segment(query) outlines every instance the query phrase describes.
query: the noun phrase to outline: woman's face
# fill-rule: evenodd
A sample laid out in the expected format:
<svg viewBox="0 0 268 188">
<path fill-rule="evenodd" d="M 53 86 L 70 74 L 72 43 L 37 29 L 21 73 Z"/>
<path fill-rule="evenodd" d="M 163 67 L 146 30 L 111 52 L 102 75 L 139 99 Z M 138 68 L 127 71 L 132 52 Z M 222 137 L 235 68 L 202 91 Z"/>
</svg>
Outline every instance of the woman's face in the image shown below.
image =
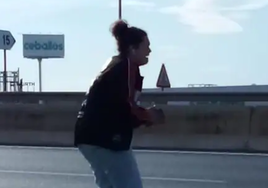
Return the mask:
<svg viewBox="0 0 268 188">
<path fill-rule="evenodd" d="M 139 65 L 139 66 L 144 65 L 148 63 L 148 58 L 150 57 L 148 57 L 151 52 L 150 46 L 150 42 L 147 36 L 143 38 L 143 40 L 138 47 L 139 48 L 136 48 L 132 50 L 131 51 L 131 55 L 133 59 L 133 61 Z"/>
</svg>

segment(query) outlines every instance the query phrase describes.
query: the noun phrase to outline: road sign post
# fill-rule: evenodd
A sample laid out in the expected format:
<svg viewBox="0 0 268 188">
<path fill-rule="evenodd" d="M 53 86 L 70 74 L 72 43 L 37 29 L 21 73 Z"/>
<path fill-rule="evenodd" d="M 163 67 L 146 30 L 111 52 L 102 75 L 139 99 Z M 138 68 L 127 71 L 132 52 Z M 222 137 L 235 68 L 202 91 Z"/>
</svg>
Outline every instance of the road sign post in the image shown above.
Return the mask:
<svg viewBox="0 0 268 188">
<path fill-rule="evenodd" d="M 3 53 L 4 61 L 4 65 L 3 80 L 3 89 L 6 93 L 7 89 L 7 67 L 6 63 L 7 65 L 6 60 L 6 51 L 4 48 L 3 52 L 5 53 Z"/>
<path fill-rule="evenodd" d="M 0 50 L 3 50 L 4 54 L 4 81 L 3 79 L 4 83 L 3 82 L 4 86 L 4 91 L 7 91 L 7 59 L 6 50 L 11 50 L 11 49 L 16 42 L 15 38 L 13 36 L 10 31 L 4 30 L 0 30 Z"/>
<path fill-rule="evenodd" d="M 163 63 L 158 77 L 158 78 L 156 86 L 157 86 L 157 87 L 162 89 L 163 92 L 164 90 L 164 88 L 170 88 L 171 86 L 168 76 L 166 69 L 164 64 Z"/>
</svg>

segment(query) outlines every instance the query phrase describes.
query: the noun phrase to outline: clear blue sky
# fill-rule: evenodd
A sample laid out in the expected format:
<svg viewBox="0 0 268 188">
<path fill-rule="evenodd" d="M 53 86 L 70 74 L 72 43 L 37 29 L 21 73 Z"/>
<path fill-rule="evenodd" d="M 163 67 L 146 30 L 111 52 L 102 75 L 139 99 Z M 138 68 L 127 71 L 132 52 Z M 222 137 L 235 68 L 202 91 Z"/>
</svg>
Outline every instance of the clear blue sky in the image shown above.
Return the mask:
<svg viewBox="0 0 268 188">
<path fill-rule="evenodd" d="M 132 25 L 141 27 L 148 31 L 151 42 L 152 51 L 149 64 L 142 68 L 142 73 L 145 77 L 144 88 L 155 88 L 157 77 L 162 63 L 165 63 L 171 83 L 173 87 L 186 86 L 191 83 L 205 83 L 225 85 L 268 84 L 268 26 L 267 22 L 268 14 L 268 0 L 161 0 L 123 0 L 123 17 Z M 49 59 L 43 61 L 43 91 L 86 91 L 92 80 L 99 71 L 107 58 L 117 53 L 114 40 L 109 32 L 109 25 L 118 18 L 117 0 L 0 0 L 1 8 L 1 16 L 0 29 L 10 30 L 13 34 L 17 41 L 12 50 L 8 52 L 8 70 L 15 70 L 19 67 L 24 81 L 34 81 L 38 85 L 38 66 L 37 61 L 22 58 L 22 33 L 43 34 L 65 34 L 65 59 Z M 4 59 L 2 53 L 0 53 L 0 60 Z"/>
</svg>

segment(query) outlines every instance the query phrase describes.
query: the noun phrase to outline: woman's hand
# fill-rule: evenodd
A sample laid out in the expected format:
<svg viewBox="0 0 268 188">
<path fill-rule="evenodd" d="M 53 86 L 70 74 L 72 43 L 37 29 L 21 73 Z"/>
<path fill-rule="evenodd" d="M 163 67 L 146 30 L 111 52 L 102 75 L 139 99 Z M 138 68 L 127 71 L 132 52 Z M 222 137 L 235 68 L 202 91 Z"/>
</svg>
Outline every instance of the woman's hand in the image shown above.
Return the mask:
<svg viewBox="0 0 268 188">
<path fill-rule="evenodd" d="M 150 117 L 150 122 L 147 123 L 154 124 L 161 124 L 165 123 L 165 115 L 162 109 L 157 108 L 157 107 L 154 106 L 152 107 L 147 108 L 147 112 L 149 113 Z"/>
<path fill-rule="evenodd" d="M 139 120 L 141 124 L 146 125 L 144 126 L 149 127 L 156 124 L 161 124 L 165 123 L 165 116 L 163 110 L 158 108 L 154 106 L 152 107 L 146 108 L 146 109 L 142 107 L 137 107 L 137 110 L 134 111 L 136 116 Z"/>
</svg>

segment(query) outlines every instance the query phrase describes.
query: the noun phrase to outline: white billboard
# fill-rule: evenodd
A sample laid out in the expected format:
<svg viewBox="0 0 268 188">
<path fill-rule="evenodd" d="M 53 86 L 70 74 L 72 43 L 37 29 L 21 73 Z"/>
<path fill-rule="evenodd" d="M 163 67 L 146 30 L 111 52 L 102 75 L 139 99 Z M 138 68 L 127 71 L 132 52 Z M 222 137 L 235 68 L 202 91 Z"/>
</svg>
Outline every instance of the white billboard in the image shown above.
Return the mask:
<svg viewBox="0 0 268 188">
<path fill-rule="evenodd" d="M 23 37 L 23 56 L 26 58 L 32 58 L 36 59 L 41 58 L 64 58 L 65 52 L 64 35 L 54 35 L 48 34 L 50 35 L 30 34 L 24 34 Z"/>
</svg>

